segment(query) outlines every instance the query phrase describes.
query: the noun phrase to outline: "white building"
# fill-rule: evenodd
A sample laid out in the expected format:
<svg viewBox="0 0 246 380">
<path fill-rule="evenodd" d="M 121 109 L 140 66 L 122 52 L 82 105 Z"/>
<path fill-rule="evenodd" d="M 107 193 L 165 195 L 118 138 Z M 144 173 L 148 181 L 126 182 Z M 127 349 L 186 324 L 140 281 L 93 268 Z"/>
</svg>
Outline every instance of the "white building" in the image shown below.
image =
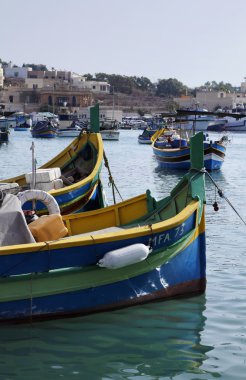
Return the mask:
<svg viewBox="0 0 246 380">
<path fill-rule="evenodd" d="M 120 122 L 122 121 L 123 114 L 121 110 L 107 109 L 102 109 L 102 107 L 100 107 L 99 118 L 100 121 L 105 121 L 105 119 L 111 119 Z M 77 114 L 77 117 L 82 121 L 89 121 L 90 119 L 90 107 L 88 108 L 79 108 L 76 114 Z"/>
<path fill-rule="evenodd" d="M 105 93 L 110 93 L 110 85 L 106 82 L 90 81 L 86 81 L 86 83 L 88 87 L 92 92 Z"/>
<path fill-rule="evenodd" d="M 82 88 L 90 90 L 93 92 L 102 93 L 109 93 L 110 91 L 110 85 L 105 81 L 87 81 L 85 77 L 81 75 L 74 73 L 72 73 L 71 77 L 71 81 L 73 85 L 79 88 Z"/>
<path fill-rule="evenodd" d="M 4 67 L 4 74 L 5 78 L 19 78 L 23 79 L 27 78 L 27 75 L 28 71 L 32 71 L 32 68 L 28 67 L 12 67 L 12 62 L 9 62 L 7 67 Z"/>
</svg>

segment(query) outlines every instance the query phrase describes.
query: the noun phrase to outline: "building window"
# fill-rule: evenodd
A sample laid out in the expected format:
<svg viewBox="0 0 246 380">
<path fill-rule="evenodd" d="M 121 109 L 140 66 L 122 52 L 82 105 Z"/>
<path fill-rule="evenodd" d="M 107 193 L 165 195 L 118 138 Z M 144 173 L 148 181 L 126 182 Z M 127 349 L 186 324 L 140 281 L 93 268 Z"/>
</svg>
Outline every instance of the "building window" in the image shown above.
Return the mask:
<svg viewBox="0 0 246 380">
<path fill-rule="evenodd" d="M 76 98 L 74 95 L 72 98 L 72 106 L 75 107 L 76 107 Z"/>
<path fill-rule="evenodd" d="M 11 96 L 13 95 L 9 96 L 9 102 L 12 103 L 13 103 L 13 96 Z"/>
<path fill-rule="evenodd" d="M 93 84 L 92 89 L 96 89 L 96 86 L 94 85 Z"/>
<path fill-rule="evenodd" d="M 104 91 L 105 93 L 106 89 L 106 85 L 100 85 L 100 91 Z"/>
<path fill-rule="evenodd" d="M 38 85 L 37 84 L 33 84 L 33 89 L 38 89 Z"/>
<path fill-rule="evenodd" d="M 68 97 L 58 97 L 57 100 L 58 105 L 61 106 L 65 106 L 63 105 L 67 106 L 68 104 Z"/>
<path fill-rule="evenodd" d="M 48 105 L 53 105 L 53 103 L 52 96 L 49 96 L 48 99 Z"/>
<path fill-rule="evenodd" d="M 18 77 L 18 72 L 14 72 L 14 76 L 17 77 Z"/>
</svg>

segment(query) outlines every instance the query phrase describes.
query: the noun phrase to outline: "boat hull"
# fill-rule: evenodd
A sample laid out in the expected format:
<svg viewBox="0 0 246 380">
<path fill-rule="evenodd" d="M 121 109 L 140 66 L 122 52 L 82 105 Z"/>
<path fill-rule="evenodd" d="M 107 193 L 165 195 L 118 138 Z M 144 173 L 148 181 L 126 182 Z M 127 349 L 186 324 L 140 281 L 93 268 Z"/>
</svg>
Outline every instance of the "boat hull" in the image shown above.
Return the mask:
<svg viewBox="0 0 246 380">
<path fill-rule="evenodd" d="M 150 144 L 148 145 L 152 144 L 151 138 L 138 138 L 138 142 L 141 144 Z"/>
<path fill-rule="evenodd" d="M 23 127 L 14 127 L 14 129 L 13 127 L 14 131 L 25 131 L 29 130 L 29 128 Z"/>
<path fill-rule="evenodd" d="M 86 175 L 86 177 L 75 183 L 69 186 L 65 186 L 60 189 L 51 190 L 50 193 L 57 201 L 62 214 L 67 214 L 82 211 L 86 204 L 88 210 L 90 205 L 92 210 L 96 208 L 104 207 L 100 189 L 101 185 L 100 180 L 100 175 L 102 166 L 103 154 L 103 146 L 100 134 L 83 134 L 82 137 L 76 139 L 57 156 L 42 166 L 40 169 L 43 169 L 55 167 L 60 167 L 62 173 L 69 165 L 77 162 L 80 158 L 88 141 L 90 151 L 91 157 L 91 162 L 90 173 Z M 26 186 L 25 174 L 17 177 L 1 180 L 0 182 L 13 183 L 17 183 L 21 186 Z M 47 213 L 46 206 L 39 201 L 36 204 L 36 210 L 38 214 L 42 214 Z M 32 209 L 32 202 L 26 202 L 23 207 L 23 209 L 28 210 Z M 89 161 L 88 160 L 84 162 L 87 166 Z"/>
<path fill-rule="evenodd" d="M 58 130 L 57 135 L 59 137 L 75 137 L 79 136 L 80 132 L 81 131 L 75 130 Z"/>
<path fill-rule="evenodd" d="M 203 118 L 198 119 L 181 123 L 177 123 L 176 127 L 179 128 L 181 125 L 183 130 L 192 130 L 194 126 L 194 122 L 195 124 L 195 130 L 198 131 L 202 131 L 204 132 L 210 129 L 210 127 L 215 128 L 215 130 L 223 125 L 223 127 L 226 123 L 226 120 L 222 119 L 214 119 L 213 117 L 205 120 L 203 120 Z"/>
<path fill-rule="evenodd" d="M 203 134 L 197 134 L 191 140 L 191 160 L 192 170 L 186 174 L 172 190 L 169 196 L 157 201 L 153 198 L 148 190 L 144 194 L 116 204 L 103 209 L 60 217 L 52 215 L 38 219 L 28 225 L 22 217 L 18 219 L 18 231 L 12 222 L 1 238 L 4 244 L 0 246 L 0 322 L 18 322 L 78 315 L 110 310 L 151 301 L 191 295 L 204 292 L 206 282 L 205 209 L 205 190 L 203 164 Z M 14 195 L 8 193 L 3 201 L 2 216 L 8 203 L 15 206 L 16 215 L 22 215 L 21 208 Z M 63 228 L 58 234 L 58 228 L 53 228 L 54 219 Z M 4 218 L 0 218 L 2 231 L 5 225 Z M 30 231 L 36 234 L 30 237 Z"/>
<path fill-rule="evenodd" d="M 202 233 L 195 238 L 191 240 L 189 245 L 183 248 L 177 247 L 177 251 L 173 258 L 158 263 L 158 266 L 150 270 L 145 268 L 146 272 L 135 270 L 125 270 L 125 275 L 121 276 L 121 280 L 114 281 L 114 274 L 112 274 L 113 279 L 109 280 L 106 284 L 100 278 L 100 271 L 110 271 L 105 269 L 99 268 L 98 279 L 94 273 L 93 279 L 94 284 L 90 283 L 86 288 L 83 279 L 83 269 L 73 274 L 67 275 L 65 283 L 69 284 L 68 286 L 64 285 L 64 278 L 57 273 L 52 280 L 48 278 L 50 275 L 44 275 L 43 280 L 39 281 L 38 289 L 35 289 L 35 279 L 31 277 L 29 285 L 31 290 L 33 286 L 33 294 L 31 291 L 28 298 L 18 294 L 18 299 L 9 300 L 0 302 L 0 322 L 28 321 L 38 319 L 54 318 L 79 315 L 111 310 L 152 301 L 168 299 L 175 297 L 192 295 L 201 293 L 205 291 L 206 283 L 205 235 L 206 234 Z M 56 283 L 55 290 L 47 292 L 52 281 Z M 159 251 L 157 256 L 162 257 L 165 251 Z M 148 268 L 148 262 L 144 265 Z M 122 268 L 117 270 L 122 272 Z M 132 275 L 133 271 L 137 274 Z"/>
<path fill-rule="evenodd" d="M 57 135 L 57 133 L 53 131 L 38 132 L 32 131 L 31 133 L 33 138 L 55 138 Z"/>
<path fill-rule="evenodd" d="M 101 130 L 100 132 L 103 140 L 112 140 L 117 141 L 119 140 L 119 136 L 120 132 L 119 131 L 109 130 Z"/>
<path fill-rule="evenodd" d="M 190 148 L 188 147 L 177 149 L 160 149 L 153 146 L 153 151 L 157 160 L 159 167 L 163 169 L 185 169 L 185 170 L 190 168 Z M 204 165 L 207 170 L 220 170 L 223 164 L 226 150 L 226 148 L 224 145 L 216 143 L 204 143 Z"/>
</svg>

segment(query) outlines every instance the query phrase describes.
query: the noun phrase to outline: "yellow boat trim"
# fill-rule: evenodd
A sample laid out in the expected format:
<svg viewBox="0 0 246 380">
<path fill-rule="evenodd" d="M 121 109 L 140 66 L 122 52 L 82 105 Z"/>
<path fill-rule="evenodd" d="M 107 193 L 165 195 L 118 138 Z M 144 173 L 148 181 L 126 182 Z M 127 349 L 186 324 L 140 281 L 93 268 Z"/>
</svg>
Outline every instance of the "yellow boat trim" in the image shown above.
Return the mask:
<svg viewBox="0 0 246 380">
<path fill-rule="evenodd" d="M 201 202 L 193 200 L 185 209 L 175 216 L 165 221 L 155 223 L 151 225 L 147 225 L 135 227 L 118 231 L 110 232 L 99 235 L 93 235 L 93 232 L 86 234 L 86 236 L 72 236 L 55 241 L 10 246 L 0 247 L 0 255 L 26 253 L 35 251 L 59 249 L 79 246 L 83 246 L 104 243 L 139 237 L 154 233 L 165 232 L 166 230 L 174 228 L 186 221 L 192 214 L 198 210 L 200 203 Z M 96 210 L 95 214 L 99 213 L 105 210 Z M 76 215 L 72 215 L 74 218 L 81 213 Z"/>
<path fill-rule="evenodd" d="M 91 142 L 97 150 L 97 159 L 96 164 L 91 173 L 84 179 L 74 184 L 67 186 L 63 188 L 49 191 L 50 194 L 54 196 L 58 196 L 77 189 L 81 187 L 94 180 L 100 170 L 102 164 L 103 158 L 103 145 L 102 138 L 100 133 L 92 133 L 88 134 L 84 134 L 80 139 L 76 138 L 71 144 L 56 156 L 52 159 L 40 167 L 40 169 L 49 168 L 59 166 L 58 163 L 60 160 L 60 167 L 68 161 L 72 159 L 77 149 L 87 142 L 87 140 Z M 21 175 L 16 177 L 0 180 L 0 182 L 14 182 L 21 183 L 25 182 L 25 175 Z"/>
</svg>

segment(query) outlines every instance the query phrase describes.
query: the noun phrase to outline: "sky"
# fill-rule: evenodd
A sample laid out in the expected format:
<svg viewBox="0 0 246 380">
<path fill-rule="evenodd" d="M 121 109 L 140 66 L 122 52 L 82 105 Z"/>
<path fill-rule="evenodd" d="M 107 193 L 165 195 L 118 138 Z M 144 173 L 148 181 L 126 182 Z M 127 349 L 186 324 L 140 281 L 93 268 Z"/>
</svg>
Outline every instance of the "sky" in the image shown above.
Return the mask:
<svg viewBox="0 0 246 380">
<path fill-rule="evenodd" d="M 147 77 L 153 82 L 163 79 L 175 78 L 190 88 L 202 85 L 207 81 L 226 82 L 239 87 L 246 74 L 246 45 L 244 40 L 246 35 L 246 0 L 41 0 L 11 0 L 1 2 L 1 32 L 0 59 L 20 66 L 24 63 L 45 64 L 49 69 L 66 70 L 82 74 L 89 73 L 93 75 L 100 72 L 130 76 Z"/>
</svg>

